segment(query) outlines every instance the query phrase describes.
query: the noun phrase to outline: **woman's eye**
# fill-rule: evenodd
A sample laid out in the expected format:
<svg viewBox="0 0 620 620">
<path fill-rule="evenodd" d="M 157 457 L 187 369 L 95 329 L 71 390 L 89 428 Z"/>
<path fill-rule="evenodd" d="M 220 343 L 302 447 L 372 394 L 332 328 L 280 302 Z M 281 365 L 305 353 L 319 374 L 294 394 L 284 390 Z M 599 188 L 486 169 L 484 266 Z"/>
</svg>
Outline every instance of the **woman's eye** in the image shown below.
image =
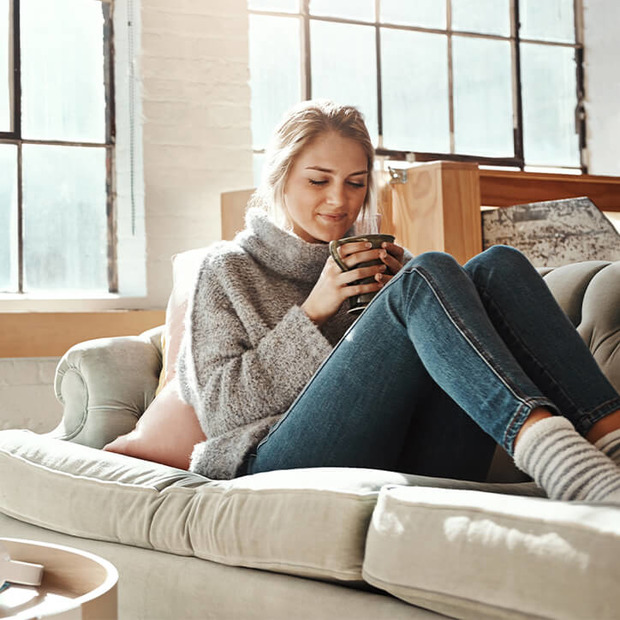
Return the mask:
<svg viewBox="0 0 620 620">
<path fill-rule="evenodd" d="M 325 180 L 319 180 L 309 179 L 309 183 L 312 185 L 324 185 L 328 182 Z"/>
<path fill-rule="evenodd" d="M 361 182 L 359 182 L 349 181 L 349 185 L 356 188 L 361 188 L 365 187 L 365 183 Z"/>
</svg>

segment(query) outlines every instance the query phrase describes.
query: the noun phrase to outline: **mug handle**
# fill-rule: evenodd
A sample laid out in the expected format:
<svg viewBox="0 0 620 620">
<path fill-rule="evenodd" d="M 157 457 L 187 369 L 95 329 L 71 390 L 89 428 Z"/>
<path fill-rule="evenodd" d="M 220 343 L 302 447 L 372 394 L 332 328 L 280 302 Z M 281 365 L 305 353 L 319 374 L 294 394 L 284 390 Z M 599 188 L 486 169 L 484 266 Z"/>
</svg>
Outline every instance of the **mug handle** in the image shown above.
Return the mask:
<svg viewBox="0 0 620 620">
<path fill-rule="evenodd" d="M 331 255 L 334 260 L 338 265 L 342 271 L 348 271 L 349 269 L 343 261 L 339 254 L 338 249 L 342 244 L 341 240 L 332 240 L 329 244 L 329 250 Z"/>
<path fill-rule="evenodd" d="M 9 553 L 5 546 L 0 543 L 0 587 L 7 581 L 11 583 L 20 585 L 37 586 L 41 584 L 43 572 L 43 566 L 39 564 L 35 564 L 11 560 Z"/>
</svg>

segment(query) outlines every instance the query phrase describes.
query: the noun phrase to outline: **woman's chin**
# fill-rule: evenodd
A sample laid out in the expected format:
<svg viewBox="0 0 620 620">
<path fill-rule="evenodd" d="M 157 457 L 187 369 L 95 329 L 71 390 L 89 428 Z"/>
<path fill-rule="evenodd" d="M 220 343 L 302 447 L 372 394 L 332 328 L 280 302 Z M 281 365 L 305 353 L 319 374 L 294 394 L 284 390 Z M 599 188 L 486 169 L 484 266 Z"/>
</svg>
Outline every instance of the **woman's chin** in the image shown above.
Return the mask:
<svg viewBox="0 0 620 620">
<path fill-rule="evenodd" d="M 322 230 L 317 232 L 316 238 L 320 240 L 325 243 L 329 243 L 330 241 L 340 239 L 346 236 L 347 232 L 351 230 L 351 226 L 347 225 L 342 225 L 340 226 L 333 226 Z"/>
<path fill-rule="evenodd" d="M 299 237 L 311 243 L 329 243 L 330 241 L 339 239 L 344 237 L 351 228 L 350 225 L 344 223 L 337 225 L 316 225 L 304 230 L 294 230 Z"/>
<path fill-rule="evenodd" d="M 323 243 L 327 244 L 334 240 L 340 239 L 345 236 L 345 232 L 339 232 L 337 233 L 324 234 L 319 237 L 316 237 L 318 243 Z"/>
</svg>

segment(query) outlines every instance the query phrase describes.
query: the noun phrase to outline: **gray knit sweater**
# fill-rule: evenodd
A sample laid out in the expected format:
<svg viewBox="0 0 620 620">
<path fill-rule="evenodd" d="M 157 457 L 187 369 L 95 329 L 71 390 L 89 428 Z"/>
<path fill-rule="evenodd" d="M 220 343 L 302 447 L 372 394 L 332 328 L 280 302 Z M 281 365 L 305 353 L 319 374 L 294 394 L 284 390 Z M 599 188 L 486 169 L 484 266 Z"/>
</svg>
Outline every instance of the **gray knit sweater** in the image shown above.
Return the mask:
<svg viewBox="0 0 620 620">
<path fill-rule="evenodd" d="M 200 269 L 193 296 L 189 302 L 185 334 L 178 361 L 178 374 L 183 398 L 194 407 L 208 440 L 195 446 L 190 469 L 213 479 L 227 479 L 245 474 L 245 460 L 273 425 L 288 408 L 328 354 L 355 319 L 343 308 L 319 329 L 300 307 L 311 291 L 323 268 L 329 253 L 327 244 L 310 244 L 273 224 L 261 209 L 248 210 L 245 229 L 232 242 L 220 242 L 211 246 Z"/>
</svg>

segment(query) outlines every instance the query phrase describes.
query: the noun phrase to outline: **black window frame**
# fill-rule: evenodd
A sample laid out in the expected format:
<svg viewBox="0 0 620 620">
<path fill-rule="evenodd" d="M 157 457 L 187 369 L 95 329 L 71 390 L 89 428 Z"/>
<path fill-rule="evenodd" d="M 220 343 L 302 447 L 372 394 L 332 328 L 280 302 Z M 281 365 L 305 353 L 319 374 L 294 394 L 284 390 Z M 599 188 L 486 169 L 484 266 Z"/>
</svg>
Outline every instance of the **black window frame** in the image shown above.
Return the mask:
<svg viewBox="0 0 620 620">
<path fill-rule="evenodd" d="M 24 294 L 24 266 L 23 193 L 22 148 L 25 144 L 80 147 L 91 148 L 106 148 L 106 209 L 107 231 L 107 276 L 109 293 L 118 293 L 118 270 L 116 244 L 116 223 L 114 150 L 116 133 L 114 83 L 113 0 L 98 0 L 101 4 L 104 19 L 103 38 L 106 131 L 105 142 L 81 142 L 61 140 L 47 140 L 25 139 L 22 134 L 21 69 L 21 45 L 20 0 L 10 0 L 10 41 L 12 38 L 12 49 L 13 65 L 11 131 L 7 132 L 0 131 L 0 144 L 14 144 L 17 148 L 17 281 L 17 289 L 9 294 Z"/>
<path fill-rule="evenodd" d="M 583 9 L 581 0 L 573 0 L 575 43 L 522 38 L 519 30 L 520 0 L 510 0 L 511 31 L 509 36 L 493 35 L 452 29 L 451 0 L 446 0 L 446 29 L 439 29 L 380 22 L 380 0 L 375 0 L 375 20 L 370 21 L 310 14 L 310 0 L 299 0 L 299 11 L 295 12 L 249 9 L 250 14 L 281 17 L 299 17 L 301 21 L 301 79 L 302 87 L 301 100 L 312 99 L 312 69 L 310 24 L 313 20 L 334 23 L 375 27 L 375 49 L 377 61 L 377 110 L 379 143 L 375 150 L 378 157 L 395 161 L 423 162 L 440 160 L 472 162 L 487 166 L 510 167 L 522 170 L 531 165 L 525 162 L 524 154 L 520 43 L 534 43 L 538 45 L 569 47 L 575 49 L 576 85 L 575 128 L 578 135 L 579 167 L 558 166 L 544 166 L 559 170 L 588 172 L 586 151 L 586 125 L 584 63 L 584 48 L 581 28 Z M 449 109 L 450 153 L 393 150 L 382 147 L 383 121 L 383 96 L 381 84 L 381 28 L 390 28 L 407 31 L 447 35 L 448 43 Z M 456 153 L 454 147 L 454 98 L 452 42 L 454 35 L 505 41 L 510 41 L 513 62 L 512 66 L 513 110 L 516 122 L 513 131 L 514 156 L 510 157 L 493 157 Z M 265 149 L 254 149 L 254 155 L 263 153 Z"/>
</svg>

